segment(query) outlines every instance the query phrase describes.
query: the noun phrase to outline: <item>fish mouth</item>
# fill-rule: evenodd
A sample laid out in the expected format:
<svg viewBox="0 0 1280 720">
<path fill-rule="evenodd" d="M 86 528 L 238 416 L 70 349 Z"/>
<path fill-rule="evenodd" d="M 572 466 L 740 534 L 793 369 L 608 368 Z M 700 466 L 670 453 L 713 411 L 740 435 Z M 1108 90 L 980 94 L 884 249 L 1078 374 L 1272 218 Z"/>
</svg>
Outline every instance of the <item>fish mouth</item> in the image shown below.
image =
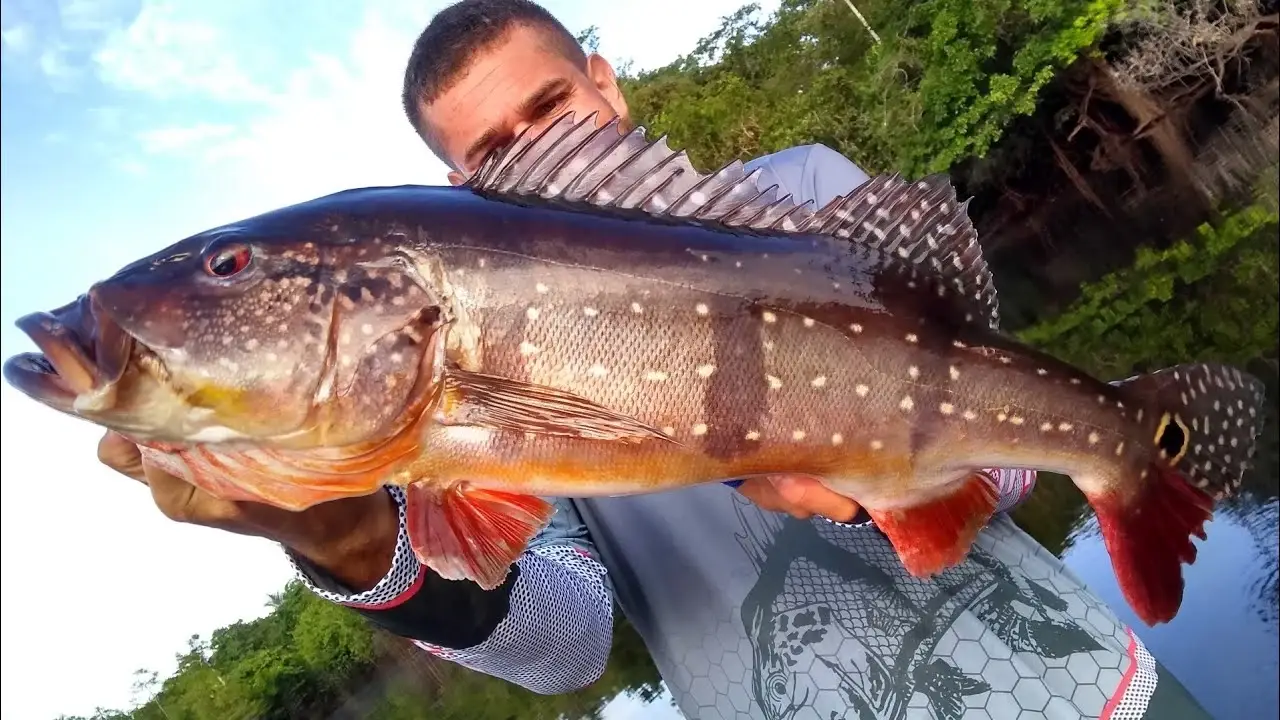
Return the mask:
<svg viewBox="0 0 1280 720">
<path fill-rule="evenodd" d="M 33 313 L 19 318 L 15 323 L 34 343 L 40 351 L 20 354 L 8 359 L 2 367 L 5 380 L 25 394 L 57 409 L 78 414 L 88 411 L 108 409 L 114 402 L 114 391 L 134 356 L 140 353 L 150 355 L 156 363 L 159 359 L 133 340 L 90 296 L 86 295 L 63 307 L 50 312 Z"/>
</svg>

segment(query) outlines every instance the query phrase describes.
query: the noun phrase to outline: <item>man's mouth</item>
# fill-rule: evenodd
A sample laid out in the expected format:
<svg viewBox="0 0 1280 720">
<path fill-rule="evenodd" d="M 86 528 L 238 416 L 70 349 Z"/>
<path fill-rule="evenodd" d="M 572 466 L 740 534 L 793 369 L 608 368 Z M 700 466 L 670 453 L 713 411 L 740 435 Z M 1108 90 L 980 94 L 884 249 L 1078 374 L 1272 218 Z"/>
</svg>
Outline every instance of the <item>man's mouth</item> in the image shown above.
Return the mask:
<svg viewBox="0 0 1280 720">
<path fill-rule="evenodd" d="M 35 399 L 65 410 L 70 410 L 80 396 L 99 394 L 120 380 L 135 350 L 134 340 L 87 295 L 51 312 L 32 313 L 17 320 L 16 325 L 31 338 L 40 352 L 19 354 L 6 361 L 3 367 L 4 378 L 16 388 Z"/>
</svg>

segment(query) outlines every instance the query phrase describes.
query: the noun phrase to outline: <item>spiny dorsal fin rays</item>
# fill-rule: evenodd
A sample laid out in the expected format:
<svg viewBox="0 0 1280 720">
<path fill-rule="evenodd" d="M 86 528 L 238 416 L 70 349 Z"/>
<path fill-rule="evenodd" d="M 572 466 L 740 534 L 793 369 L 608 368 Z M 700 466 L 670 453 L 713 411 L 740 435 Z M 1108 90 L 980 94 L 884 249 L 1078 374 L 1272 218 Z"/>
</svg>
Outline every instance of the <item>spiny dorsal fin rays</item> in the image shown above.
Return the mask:
<svg viewBox="0 0 1280 720">
<path fill-rule="evenodd" d="M 999 330 L 998 301 L 994 282 L 967 211 L 969 202 L 957 202 L 954 188 L 945 175 L 935 174 L 911 183 L 894 174 L 876 176 L 846 196 L 834 199 L 800 226 L 800 230 L 853 240 L 915 264 L 927 273 L 943 278 L 950 285 L 947 289 L 958 294 L 995 330 Z"/>
<path fill-rule="evenodd" d="M 604 209 L 640 210 L 654 216 L 709 222 L 733 228 L 828 235 L 848 240 L 913 264 L 920 271 L 944 279 L 948 288 L 979 319 L 998 331 L 998 304 L 995 287 L 967 212 L 968 203 L 959 203 L 946 175 L 934 175 L 912 183 L 895 174 L 874 177 L 845 197 L 837 197 L 816 213 L 809 204 L 797 205 L 789 196 L 777 198 L 777 187 L 759 188 L 757 171 L 748 174 L 737 160 L 708 175 L 696 171 L 683 151 L 671 151 L 664 136 L 648 142 L 643 127 L 624 133 L 617 117 L 597 128 L 595 113 L 576 123 L 569 112 L 530 139 L 525 132 L 502 151 L 491 154 L 467 184 L 474 190 L 572 203 L 585 203 Z"/>
<path fill-rule="evenodd" d="M 665 136 L 653 141 L 646 140 L 643 127 L 623 133 L 617 117 L 597 128 L 595 113 L 576 123 L 570 112 L 530 139 L 522 135 L 505 150 L 491 155 L 467 184 L 473 189 L 570 202 L 583 202 L 604 208 L 636 209 L 660 216 L 717 222 L 730 227 L 794 232 L 813 212 L 808 205 L 797 206 L 790 197 L 778 198 L 776 187 L 759 188 L 758 171 L 748 174 L 738 160 L 709 175 L 697 172 L 683 151 L 671 151 Z"/>
</svg>

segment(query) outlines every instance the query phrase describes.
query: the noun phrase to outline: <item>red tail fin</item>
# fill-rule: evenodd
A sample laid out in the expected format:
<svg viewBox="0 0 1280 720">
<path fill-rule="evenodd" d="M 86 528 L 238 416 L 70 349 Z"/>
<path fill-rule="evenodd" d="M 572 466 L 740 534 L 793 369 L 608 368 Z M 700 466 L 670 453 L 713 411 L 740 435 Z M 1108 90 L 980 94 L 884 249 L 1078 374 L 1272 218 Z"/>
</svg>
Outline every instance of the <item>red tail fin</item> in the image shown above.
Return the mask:
<svg viewBox="0 0 1280 720">
<path fill-rule="evenodd" d="M 1235 491 L 1250 463 L 1265 417 L 1265 385 L 1235 368 L 1216 364 L 1186 364 L 1117 382 L 1129 401 L 1145 414 L 1151 434 L 1148 463 L 1127 465 L 1130 476 L 1117 479 L 1110 494 L 1089 495 L 1122 591 L 1139 617 L 1150 626 L 1173 619 L 1180 606 L 1184 587 L 1181 564 L 1194 562 L 1197 553 L 1190 536 L 1204 537 L 1204 523 L 1211 518 L 1214 501 Z"/>
<path fill-rule="evenodd" d="M 1101 532 L 1121 589 L 1128 603 L 1143 622 L 1151 626 L 1171 620 L 1176 615 L 1182 600 L 1184 586 L 1181 565 L 1193 563 L 1198 553 L 1189 536 L 1205 537 L 1203 524 L 1212 517 L 1212 500 L 1204 493 L 1194 488 L 1175 472 L 1152 464 L 1137 496 L 1122 502 L 1110 496 L 1094 496 L 1088 498 L 1098 517 Z"/>
</svg>

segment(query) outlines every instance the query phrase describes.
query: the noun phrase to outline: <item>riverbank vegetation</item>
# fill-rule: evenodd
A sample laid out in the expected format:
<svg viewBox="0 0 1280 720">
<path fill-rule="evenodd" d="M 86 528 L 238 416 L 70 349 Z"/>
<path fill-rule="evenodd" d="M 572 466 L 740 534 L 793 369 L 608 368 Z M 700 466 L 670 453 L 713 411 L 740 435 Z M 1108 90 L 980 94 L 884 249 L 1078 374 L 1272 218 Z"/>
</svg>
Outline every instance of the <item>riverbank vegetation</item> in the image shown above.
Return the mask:
<svg viewBox="0 0 1280 720">
<path fill-rule="evenodd" d="M 825 143 L 872 172 L 949 172 L 970 206 L 996 277 L 1008 331 L 1108 379 L 1187 360 L 1213 359 L 1249 364 L 1275 388 L 1280 296 L 1276 173 L 1280 83 L 1276 4 L 1227 0 L 925 0 L 919 2 L 786 0 L 772 17 L 747 6 L 667 68 L 624 73 L 625 89 L 638 120 L 655 133 L 666 133 L 704 169 L 800 144 Z M 578 693 L 548 698 L 435 659 L 409 643 L 374 629 L 354 614 L 317 598 L 295 583 L 271 599 L 268 615 L 193 638 L 168 679 L 140 670 L 137 708 L 99 711 L 95 719 L 335 718 L 511 720 L 596 718 L 619 695 L 648 700 L 660 695 L 659 676 L 634 630 L 619 618 L 609 667 L 601 681 Z M 1014 517 L 1052 551 L 1064 550 L 1082 514 L 1068 483 L 1044 483 Z M 1269 463 L 1259 495 L 1275 498 L 1274 440 Z M 1275 597 L 1274 571 L 1263 596 Z"/>
</svg>

